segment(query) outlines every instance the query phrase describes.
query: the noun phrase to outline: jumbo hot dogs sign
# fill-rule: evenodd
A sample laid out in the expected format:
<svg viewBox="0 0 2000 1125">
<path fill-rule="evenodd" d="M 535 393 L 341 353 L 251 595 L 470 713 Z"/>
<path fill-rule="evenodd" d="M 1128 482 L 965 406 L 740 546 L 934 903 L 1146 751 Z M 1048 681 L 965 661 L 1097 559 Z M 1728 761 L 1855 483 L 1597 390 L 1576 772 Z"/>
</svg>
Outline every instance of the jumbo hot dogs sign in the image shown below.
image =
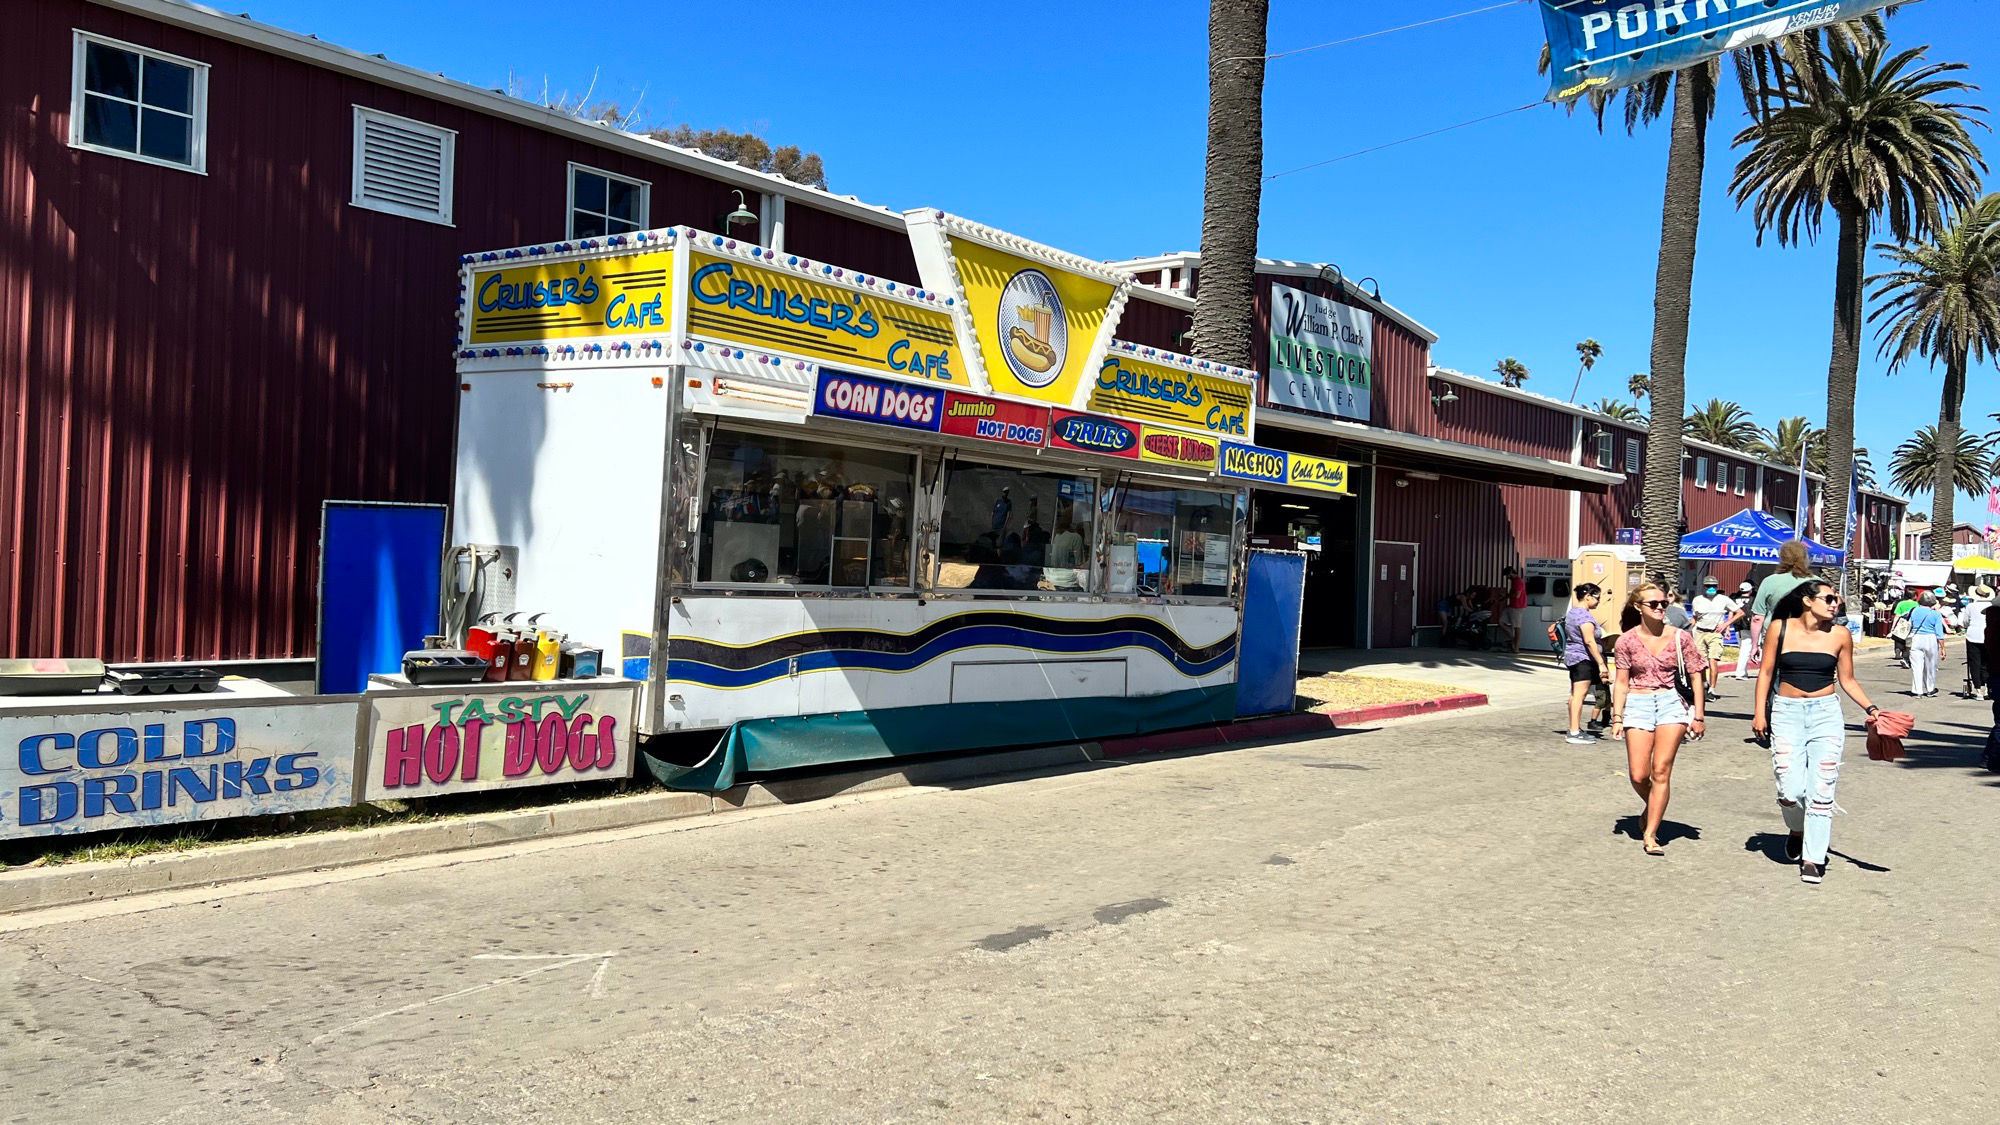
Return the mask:
<svg viewBox="0 0 2000 1125">
<path fill-rule="evenodd" d="M 363 799 L 399 798 L 631 776 L 634 763 L 633 722 L 637 683 L 581 686 L 554 685 L 541 693 L 504 688 L 370 694 L 370 713 Z"/>
</svg>

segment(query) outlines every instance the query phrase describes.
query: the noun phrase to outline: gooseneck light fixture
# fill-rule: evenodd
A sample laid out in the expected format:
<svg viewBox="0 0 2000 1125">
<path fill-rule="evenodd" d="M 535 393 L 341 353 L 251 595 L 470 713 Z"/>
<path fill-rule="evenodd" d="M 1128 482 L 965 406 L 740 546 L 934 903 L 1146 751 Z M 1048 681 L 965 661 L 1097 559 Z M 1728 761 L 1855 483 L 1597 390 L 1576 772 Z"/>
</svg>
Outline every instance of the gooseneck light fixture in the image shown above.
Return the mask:
<svg viewBox="0 0 2000 1125">
<path fill-rule="evenodd" d="M 738 206 L 726 215 L 723 220 L 725 228 L 739 225 L 754 224 L 760 222 L 758 214 L 748 209 L 744 191 L 732 189 L 738 200 Z"/>
</svg>

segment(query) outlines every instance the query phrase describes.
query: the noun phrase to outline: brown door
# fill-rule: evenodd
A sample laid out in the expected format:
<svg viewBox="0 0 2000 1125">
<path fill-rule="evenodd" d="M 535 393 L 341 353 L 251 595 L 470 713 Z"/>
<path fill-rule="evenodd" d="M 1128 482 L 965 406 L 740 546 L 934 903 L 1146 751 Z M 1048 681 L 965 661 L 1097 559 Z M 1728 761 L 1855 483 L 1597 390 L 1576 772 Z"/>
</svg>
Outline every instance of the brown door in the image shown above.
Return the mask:
<svg viewBox="0 0 2000 1125">
<path fill-rule="evenodd" d="M 1413 641 L 1417 549 L 1415 544 L 1377 541 L 1374 548 L 1371 646 L 1377 648 L 1409 647 Z"/>
</svg>

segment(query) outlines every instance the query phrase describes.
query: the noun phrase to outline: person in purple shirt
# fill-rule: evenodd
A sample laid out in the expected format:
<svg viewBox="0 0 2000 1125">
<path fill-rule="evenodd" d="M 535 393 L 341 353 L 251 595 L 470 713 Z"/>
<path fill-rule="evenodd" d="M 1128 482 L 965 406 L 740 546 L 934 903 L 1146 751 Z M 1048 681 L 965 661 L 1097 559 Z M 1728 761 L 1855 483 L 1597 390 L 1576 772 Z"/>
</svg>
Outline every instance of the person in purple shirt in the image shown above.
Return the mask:
<svg viewBox="0 0 2000 1125">
<path fill-rule="evenodd" d="M 1570 679 L 1569 719 L 1566 742 L 1576 745 L 1592 745 L 1597 741 L 1593 733 L 1586 733 L 1580 728 L 1584 701 L 1599 684 L 1608 685 L 1611 679 L 1604 662 L 1598 624 L 1592 612 L 1601 602 L 1601 588 L 1594 583 L 1581 583 L 1572 590 L 1575 603 L 1565 616 L 1562 628 L 1564 647 L 1562 657 Z M 1600 702 L 1594 726 L 1601 726 L 1605 718 L 1605 706 Z"/>
</svg>

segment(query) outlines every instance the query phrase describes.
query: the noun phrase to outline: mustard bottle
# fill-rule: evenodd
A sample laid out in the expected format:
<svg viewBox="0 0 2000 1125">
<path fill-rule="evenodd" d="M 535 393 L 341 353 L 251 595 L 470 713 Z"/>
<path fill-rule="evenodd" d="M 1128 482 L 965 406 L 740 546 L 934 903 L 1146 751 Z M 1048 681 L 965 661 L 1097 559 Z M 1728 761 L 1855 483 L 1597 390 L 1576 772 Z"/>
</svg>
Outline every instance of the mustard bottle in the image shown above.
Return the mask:
<svg viewBox="0 0 2000 1125">
<path fill-rule="evenodd" d="M 539 681 L 557 679 L 558 675 L 563 634 L 552 630 L 543 630 L 537 636 L 533 646 L 535 652 L 532 679 Z"/>
</svg>

